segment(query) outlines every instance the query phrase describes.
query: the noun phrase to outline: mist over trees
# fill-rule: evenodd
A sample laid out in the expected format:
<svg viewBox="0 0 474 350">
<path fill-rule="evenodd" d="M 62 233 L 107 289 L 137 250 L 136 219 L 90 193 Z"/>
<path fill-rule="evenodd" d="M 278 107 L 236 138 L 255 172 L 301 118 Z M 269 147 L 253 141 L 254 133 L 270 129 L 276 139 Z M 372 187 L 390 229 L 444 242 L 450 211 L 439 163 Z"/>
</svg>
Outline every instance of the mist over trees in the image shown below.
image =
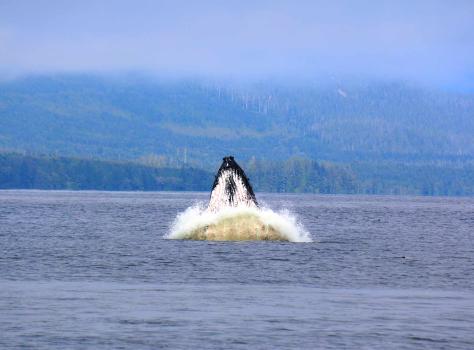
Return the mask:
<svg viewBox="0 0 474 350">
<path fill-rule="evenodd" d="M 375 82 L 338 84 L 334 83 L 319 83 L 288 86 L 279 83 L 239 84 L 187 80 L 177 81 L 156 80 L 137 77 L 105 77 L 77 75 L 32 77 L 0 83 L 0 148 L 69 156 L 94 157 L 105 159 L 135 159 L 151 154 L 183 161 L 186 148 L 188 161 L 202 167 L 213 165 L 224 155 L 233 154 L 242 159 L 258 158 L 284 160 L 293 156 L 338 162 L 350 162 L 356 160 L 449 160 L 461 158 L 474 158 L 474 95 L 428 90 L 405 83 Z"/>
</svg>

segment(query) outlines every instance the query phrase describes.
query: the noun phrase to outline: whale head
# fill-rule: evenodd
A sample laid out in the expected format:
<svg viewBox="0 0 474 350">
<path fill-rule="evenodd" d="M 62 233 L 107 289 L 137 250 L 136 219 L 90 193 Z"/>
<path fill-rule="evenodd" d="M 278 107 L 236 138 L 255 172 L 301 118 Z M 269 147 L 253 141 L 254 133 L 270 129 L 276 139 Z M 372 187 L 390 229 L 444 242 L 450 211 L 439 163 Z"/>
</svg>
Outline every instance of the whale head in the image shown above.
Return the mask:
<svg viewBox="0 0 474 350">
<path fill-rule="evenodd" d="M 226 207 L 238 207 L 242 206 L 247 207 L 258 207 L 254 192 L 250 183 L 242 168 L 238 165 L 233 156 L 228 156 L 223 158 L 223 161 L 216 175 L 212 189 L 208 209 L 209 211 L 216 212 Z"/>
</svg>

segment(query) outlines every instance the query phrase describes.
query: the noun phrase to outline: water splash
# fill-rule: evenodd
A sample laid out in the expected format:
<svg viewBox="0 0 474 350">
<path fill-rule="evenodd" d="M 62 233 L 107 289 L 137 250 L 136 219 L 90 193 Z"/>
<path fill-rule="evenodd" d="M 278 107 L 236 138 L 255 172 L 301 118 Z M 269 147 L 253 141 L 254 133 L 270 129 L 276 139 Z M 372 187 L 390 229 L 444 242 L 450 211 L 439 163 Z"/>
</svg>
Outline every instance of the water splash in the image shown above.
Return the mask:
<svg viewBox="0 0 474 350">
<path fill-rule="evenodd" d="M 177 216 L 166 238 L 173 239 L 207 240 L 226 241 L 263 240 L 301 242 L 311 242 L 311 236 L 297 220 L 288 210 L 284 210 L 277 212 L 267 208 L 248 207 L 244 206 L 238 207 L 226 207 L 216 212 L 206 210 L 203 204 L 198 204 L 188 208 Z"/>
</svg>

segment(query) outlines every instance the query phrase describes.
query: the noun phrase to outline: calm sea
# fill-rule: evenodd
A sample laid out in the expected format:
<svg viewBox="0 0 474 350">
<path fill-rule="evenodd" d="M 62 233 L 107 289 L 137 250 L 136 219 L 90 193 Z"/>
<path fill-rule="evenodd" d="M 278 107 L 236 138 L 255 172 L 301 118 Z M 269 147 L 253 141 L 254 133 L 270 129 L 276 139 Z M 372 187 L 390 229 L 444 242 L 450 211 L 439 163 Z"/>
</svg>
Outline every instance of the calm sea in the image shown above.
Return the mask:
<svg viewBox="0 0 474 350">
<path fill-rule="evenodd" d="M 315 349 L 474 349 L 474 199 L 451 198 L 363 196 L 257 195 L 267 206 L 277 209 L 286 208 L 296 215 L 313 237 L 313 243 L 238 242 L 207 242 L 168 240 L 163 238 L 177 213 L 194 203 L 207 200 L 208 194 L 192 193 L 169 193 L 0 191 L 0 348 L 65 349 L 206 349 L 211 348 L 234 349 Z"/>
</svg>

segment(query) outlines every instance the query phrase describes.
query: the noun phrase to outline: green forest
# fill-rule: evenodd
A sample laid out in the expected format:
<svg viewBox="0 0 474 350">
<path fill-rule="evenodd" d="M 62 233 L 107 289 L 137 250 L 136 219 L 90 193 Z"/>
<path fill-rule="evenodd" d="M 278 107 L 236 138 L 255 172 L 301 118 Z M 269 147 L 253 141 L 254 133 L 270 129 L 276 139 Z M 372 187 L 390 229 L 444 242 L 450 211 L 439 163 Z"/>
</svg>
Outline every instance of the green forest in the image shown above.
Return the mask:
<svg viewBox="0 0 474 350">
<path fill-rule="evenodd" d="M 256 192 L 344 194 L 377 194 L 450 195 L 469 196 L 474 195 L 474 165 L 458 167 L 437 165 L 409 166 L 404 164 L 388 163 L 376 166 L 364 163 L 342 164 L 319 162 L 302 158 L 291 158 L 285 161 L 272 161 L 252 159 L 242 164 Z M 131 191 L 209 191 L 219 164 L 213 169 L 199 169 L 185 166 L 175 167 L 160 165 L 143 164 L 142 160 L 136 162 L 126 161 L 111 161 L 49 156 L 37 156 L 14 153 L 0 153 L 0 189 L 47 189 Z"/>
</svg>

